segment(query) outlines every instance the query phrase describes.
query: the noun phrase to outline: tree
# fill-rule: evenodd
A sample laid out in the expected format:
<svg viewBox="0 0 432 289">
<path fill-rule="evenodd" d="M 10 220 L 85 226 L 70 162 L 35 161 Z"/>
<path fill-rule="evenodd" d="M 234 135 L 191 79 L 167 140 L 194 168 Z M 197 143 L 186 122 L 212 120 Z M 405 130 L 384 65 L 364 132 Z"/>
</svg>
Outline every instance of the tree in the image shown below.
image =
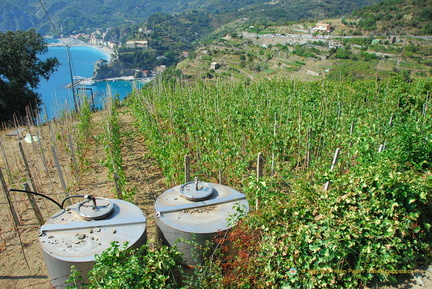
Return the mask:
<svg viewBox="0 0 432 289">
<path fill-rule="evenodd" d="M 41 78 L 48 80 L 51 74 L 58 69 L 59 62 L 57 58 L 48 58 L 44 61 L 38 59 L 39 55 L 46 53 L 48 50 L 47 46 L 42 37 L 33 29 L 26 31 L 8 31 L 4 33 L 0 31 L 0 121 L 8 121 L 12 119 L 14 114 L 21 116 L 25 115 L 25 107 L 29 105 L 34 109 L 39 109 L 41 102 L 40 94 L 34 91 L 39 87 L 39 83 Z"/>
</svg>

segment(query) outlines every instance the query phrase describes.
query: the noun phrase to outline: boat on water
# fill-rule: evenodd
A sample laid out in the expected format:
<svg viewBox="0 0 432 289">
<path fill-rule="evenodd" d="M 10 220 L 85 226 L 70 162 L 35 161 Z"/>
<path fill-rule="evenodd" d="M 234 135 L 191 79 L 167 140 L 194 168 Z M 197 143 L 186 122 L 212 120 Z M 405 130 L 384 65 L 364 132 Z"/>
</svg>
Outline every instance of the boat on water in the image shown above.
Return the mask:
<svg viewBox="0 0 432 289">
<path fill-rule="evenodd" d="M 70 83 L 65 86 L 67 88 L 71 88 L 77 86 L 91 86 L 95 84 L 96 82 L 90 78 L 88 78 L 77 76 L 73 76 L 74 80 L 73 83 Z"/>
<path fill-rule="evenodd" d="M 95 84 L 95 81 L 94 81 L 90 79 L 87 79 L 83 80 L 78 84 L 86 86 L 91 86 Z"/>
</svg>

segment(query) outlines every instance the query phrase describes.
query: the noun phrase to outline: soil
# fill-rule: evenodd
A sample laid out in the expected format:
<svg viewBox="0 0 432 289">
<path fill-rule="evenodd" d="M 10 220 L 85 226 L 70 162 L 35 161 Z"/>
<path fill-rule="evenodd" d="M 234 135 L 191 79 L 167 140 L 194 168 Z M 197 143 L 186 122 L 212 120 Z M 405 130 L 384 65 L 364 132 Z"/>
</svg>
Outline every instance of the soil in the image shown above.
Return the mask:
<svg viewBox="0 0 432 289">
<path fill-rule="evenodd" d="M 73 158 L 69 146 L 68 135 L 76 139 L 76 126 L 78 122 L 69 118 L 52 122 L 38 127 L 28 126 L 21 137 L 25 136 L 29 132 L 33 135 L 39 135 L 40 141 L 32 143 L 21 141 L 37 190 L 55 200 L 60 201 L 64 198 L 61 179 L 54 160 L 51 146 L 54 145 L 58 156 L 62 174 L 70 195 L 82 195 L 86 194 L 109 198 L 116 198 L 114 181 L 109 176 L 108 169 L 99 162 L 106 159 L 104 148 L 100 142 L 93 140 L 91 144 L 91 150 L 88 154 L 89 167 L 84 170 L 80 169 L 78 173 L 73 168 Z M 3 189 L 0 193 L 0 256 L 0 288 L 51 288 L 41 250 L 38 237 L 40 226 L 27 198 L 26 194 L 18 192 L 10 192 L 10 197 L 19 218 L 19 226 L 15 224 Z M 155 232 L 154 211 L 153 207 L 156 197 L 168 189 L 164 177 L 144 144 L 144 137 L 136 132 L 131 114 L 124 110 L 119 114 L 120 124 L 124 135 L 122 139 L 122 152 L 124 169 L 126 173 L 129 188 L 135 190 L 134 202 L 145 214 L 147 218 L 147 231 L 150 241 L 154 240 Z M 6 181 L 8 189 L 23 189 L 23 182 L 29 180 L 18 144 L 17 136 L 6 136 L 17 128 L 11 128 L 0 132 L 1 146 L 2 152 L 0 158 L 0 168 Z M 56 204 L 44 198 L 35 197 L 45 221 L 60 209 Z M 96 136 L 103 133 L 104 112 L 94 113 L 92 135 Z M 73 204 L 82 200 L 72 199 Z M 46 170 L 42 158 L 46 160 Z M 40 143 L 43 149 L 39 148 Z"/>
</svg>

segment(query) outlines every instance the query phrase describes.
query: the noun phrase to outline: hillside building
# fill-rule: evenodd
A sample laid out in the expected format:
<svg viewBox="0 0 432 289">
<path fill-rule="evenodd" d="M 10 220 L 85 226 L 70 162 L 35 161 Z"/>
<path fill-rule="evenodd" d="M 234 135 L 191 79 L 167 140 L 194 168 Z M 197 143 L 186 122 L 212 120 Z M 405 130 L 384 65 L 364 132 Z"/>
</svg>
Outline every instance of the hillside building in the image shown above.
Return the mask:
<svg viewBox="0 0 432 289">
<path fill-rule="evenodd" d="M 210 65 L 210 69 L 215 70 L 219 69 L 220 68 L 220 64 L 217 62 L 212 62 Z"/>
<path fill-rule="evenodd" d="M 125 45 L 125 47 L 130 48 L 148 48 L 148 41 L 146 40 L 133 40 L 131 41 L 127 41 Z"/>
<path fill-rule="evenodd" d="M 160 65 L 156 67 L 156 74 L 160 74 L 163 73 L 166 69 L 167 68 L 166 65 Z"/>
<path fill-rule="evenodd" d="M 312 27 L 312 32 L 323 32 L 327 33 L 332 31 L 332 29 L 330 25 L 331 24 L 325 23 L 317 23 L 313 29 Z"/>
</svg>

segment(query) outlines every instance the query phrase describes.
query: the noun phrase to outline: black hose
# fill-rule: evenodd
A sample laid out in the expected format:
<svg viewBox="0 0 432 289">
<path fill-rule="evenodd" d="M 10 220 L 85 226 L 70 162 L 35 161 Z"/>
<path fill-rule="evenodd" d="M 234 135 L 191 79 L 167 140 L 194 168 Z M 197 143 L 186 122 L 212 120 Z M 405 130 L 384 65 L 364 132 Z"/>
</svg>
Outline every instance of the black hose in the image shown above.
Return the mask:
<svg viewBox="0 0 432 289">
<path fill-rule="evenodd" d="M 59 209 L 63 209 L 62 205 L 61 205 L 56 201 L 53 199 L 45 195 L 39 193 L 26 190 L 14 189 L 10 189 L 9 191 L 21 192 L 37 195 L 45 198 L 53 202 L 58 206 L 61 208 Z"/>
<path fill-rule="evenodd" d="M 73 196 L 69 196 L 64 199 L 63 200 L 61 204 L 61 208 L 63 208 L 66 201 L 71 198 L 78 197 L 86 198 L 88 196 L 84 195 L 71 195 Z"/>
<path fill-rule="evenodd" d="M 45 195 L 39 193 L 26 190 L 15 189 L 11 189 L 8 191 L 22 192 L 37 195 L 45 198 L 53 202 L 61 209 L 63 209 L 66 201 L 67 200 L 71 198 L 80 197 L 85 198 L 90 200 L 94 200 L 92 201 L 95 202 L 95 197 L 90 195 L 74 195 L 66 197 L 61 203 L 61 204 L 59 203 L 55 200 Z"/>
</svg>

